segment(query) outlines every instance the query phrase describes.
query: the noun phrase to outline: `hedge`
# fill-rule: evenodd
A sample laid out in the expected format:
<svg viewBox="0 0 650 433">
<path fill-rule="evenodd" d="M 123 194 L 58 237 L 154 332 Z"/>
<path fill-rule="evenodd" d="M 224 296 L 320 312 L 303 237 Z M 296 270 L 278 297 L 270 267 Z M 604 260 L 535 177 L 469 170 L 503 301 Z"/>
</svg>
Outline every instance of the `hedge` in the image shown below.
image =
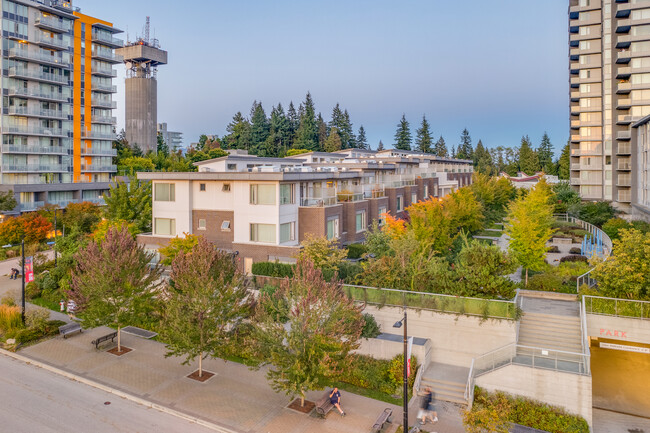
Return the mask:
<svg viewBox="0 0 650 433">
<path fill-rule="evenodd" d="M 348 253 L 347 258 L 350 259 L 358 259 L 362 257 L 366 252 L 367 250 L 365 244 L 355 243 L 347 246 Z"/>
<path fill-rule="evenodd" d="M 252 266 L 252 274 L 258 275 L 276 277 L 284 278 L 285 277 L 292 277 L 294 265 L 276 262 L 255 262 Z"/>
</svg>

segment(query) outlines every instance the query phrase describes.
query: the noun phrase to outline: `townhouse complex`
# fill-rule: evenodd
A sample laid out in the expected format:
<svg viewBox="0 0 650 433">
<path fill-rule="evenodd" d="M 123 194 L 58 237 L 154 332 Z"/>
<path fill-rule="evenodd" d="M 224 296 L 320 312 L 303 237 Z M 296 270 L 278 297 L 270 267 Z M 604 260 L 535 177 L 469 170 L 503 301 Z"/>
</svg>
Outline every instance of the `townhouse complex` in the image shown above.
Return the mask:
<svg viewBox="0 0 650 433">
<path fill-rule="evenodd" d="M 201 234 L 221 248 L 240 256 L 246 271 L 250 272 L 253 262 L 264 261 L 294 262 L 301 241 L 308 233 L 337 240 L 342 245 L 363 241 L 367 230 L 374 220 L 383 223 L 383 213 L 404 217 L 404 211 L 410 204 L 433 197 L 442 197 L 460 187 L 470 184 L 473 170 L 472 161 L 442 158 L 429 154 L 391 149 L 379 152 L 359 149 L 348 149 L 332 153 L 312 152 L 286 158 L 271 158 L 257 157 L 240 150 L 232 150 L 228 156 L 196 163 L 199 172 L 138 172 L 138 179 L 152 181 L 153 204 L 152 209 L 153 233 L 139 236 L 139 241 L 153 250 L 168 243 L 169 239 L 184 233 Z"/>
<path fill-rule="evenodd" d="M 569 13 L 569 42 L 571 157 L 571 182 L 585 200 L 608 200 L 624 211 L 650 220 L 650 211 L 648 197 L 649 186 L 647 148 L 637 136 L 643 130 L 635 127 L 636 123 L 650 114 L 650 0 L 570 0 Z"/>
<path fill-rule="evenodd" d="M 118 91 L 112 80 L 117 76 L 113 65 L 121 62 L 121 57 L 114 54 L 114 49 L 124 44 L 112 35 L 121 32 L 108 22 L 82 14 L 70 1 L 56 0 L 2 0 L 2 64 L 1 75 L 2 101 L 0 191 L 13 190 L 19 202 L 16 212 L 34 210 L 46 203 L 64 205 L 77 201 L 90 201 L 103 204 L 103 197 L 116 170 L 112 158 L 117 155 L 113 147 L 115 118 L 111 111 L 117 107 L 111 96 Z"/>
</svg>

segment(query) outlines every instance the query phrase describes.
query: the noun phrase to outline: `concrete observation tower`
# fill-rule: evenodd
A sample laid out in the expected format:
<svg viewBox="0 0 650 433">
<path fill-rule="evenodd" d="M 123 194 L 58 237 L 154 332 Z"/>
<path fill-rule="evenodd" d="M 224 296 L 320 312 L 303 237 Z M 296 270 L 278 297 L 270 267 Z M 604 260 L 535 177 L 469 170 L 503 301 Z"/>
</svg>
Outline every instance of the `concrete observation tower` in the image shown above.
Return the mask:
<svg viewBox="0 0 650 433">
<path fill-rule="evenodd" d="M 157 66 L 167 64 L 167 51 L 161 50 L 158 39 L 149 39 L 150 17 L 146 17 L 144 36 L 139 38 L 134 42 L 127 41 L 126 45 L 114 52 L 123 56 L 126 69 L 125 92 L 125 128 L 126 138 L 131 146 L 138 145 L 144 153 L 150 150 L 156 151 L 157 145 Z"/>
</svg>

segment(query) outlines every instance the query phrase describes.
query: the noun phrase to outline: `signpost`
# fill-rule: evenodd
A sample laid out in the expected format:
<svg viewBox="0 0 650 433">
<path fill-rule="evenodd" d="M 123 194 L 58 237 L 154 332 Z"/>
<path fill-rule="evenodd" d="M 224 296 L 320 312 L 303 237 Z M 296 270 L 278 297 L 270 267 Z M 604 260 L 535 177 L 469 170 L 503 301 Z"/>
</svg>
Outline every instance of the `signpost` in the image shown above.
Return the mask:
<svg viewBox="0 0 650 433">
<path fill-rule="evenodd" d="M 25 258 L 25 280 L 27 283 L 35 281 L 34 280 L 33 259 L 33 258 L 34 257 L 30 256 Z"/>
</svg>

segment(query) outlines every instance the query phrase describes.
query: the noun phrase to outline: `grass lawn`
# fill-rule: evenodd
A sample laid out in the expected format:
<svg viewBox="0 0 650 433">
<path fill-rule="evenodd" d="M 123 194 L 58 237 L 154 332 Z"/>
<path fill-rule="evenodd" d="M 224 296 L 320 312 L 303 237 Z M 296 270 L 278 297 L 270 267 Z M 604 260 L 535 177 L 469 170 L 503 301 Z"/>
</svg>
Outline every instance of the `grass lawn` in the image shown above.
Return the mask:
<svg viewBox="0 0 650 433">
<path fill-rule="evenodd" d="M 500 237 L 503 233 L 504 232 L 500 231 L 483 230 L 475 234 L 475 236 L 481 236 L 496 237 Z"/>
<path fill-rule="evenodd" d="M 28 301 L 35 305 L 50 309 L 50 310 L 60 312 L 60 306 L 58 302 L 50 301 L 40 297 L 36 298 L 32 298 L 34 299 Z"/>
<path fill-rule="evenodd" d="M 364 388 L 354 385 L 343 382 L 335 382 L 331 385 L 337 387 L 344 391 L 381 401 L 392 404 L 397 405 L 402 405 L 402 397 L 396 398 L 392 396 L 376 390 Z M 413 391 L 409 390 L 409 400 Z"/>
</svg>

